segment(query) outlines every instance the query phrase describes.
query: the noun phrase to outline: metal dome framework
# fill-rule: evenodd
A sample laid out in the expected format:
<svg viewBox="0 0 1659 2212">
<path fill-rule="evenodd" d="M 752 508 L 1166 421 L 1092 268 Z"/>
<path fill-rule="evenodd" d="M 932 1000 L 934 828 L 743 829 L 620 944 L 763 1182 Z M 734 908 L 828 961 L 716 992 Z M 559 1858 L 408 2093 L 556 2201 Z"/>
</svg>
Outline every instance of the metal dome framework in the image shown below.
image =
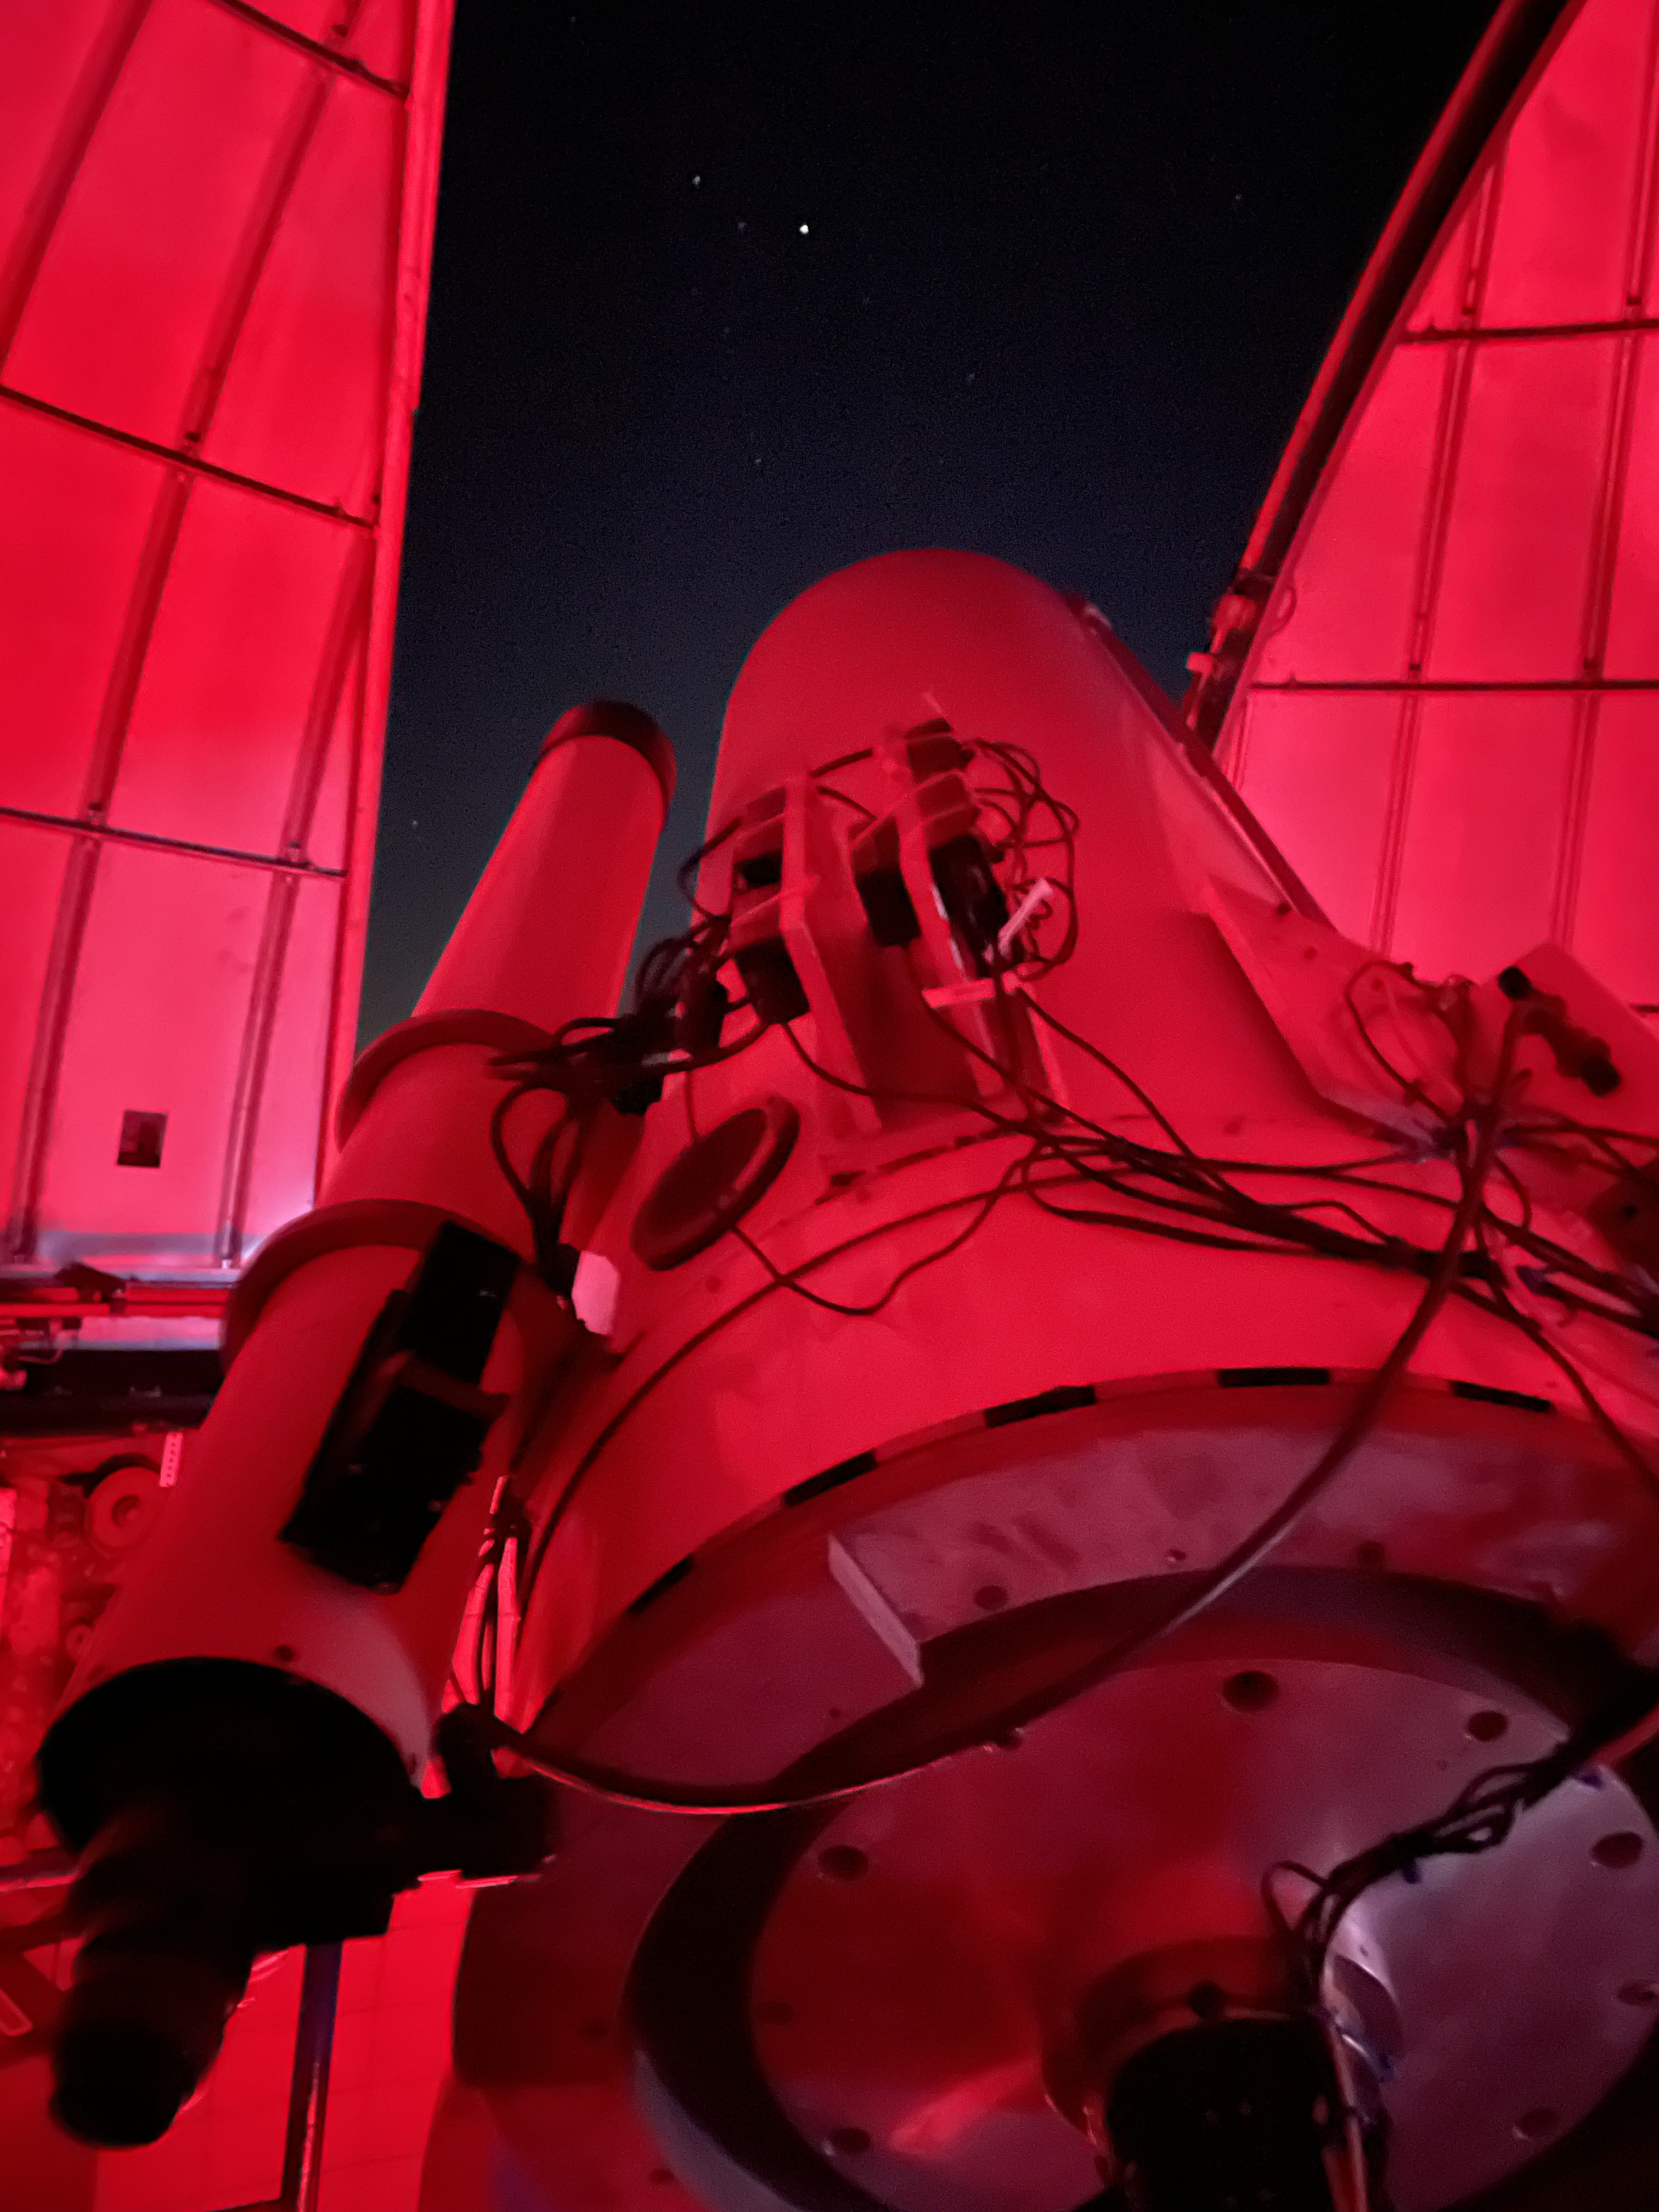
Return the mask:
<svg viewBox="0 0 1659 2212">
<path fill-rule="evenodd" d="M 155 1274 L 228 1268 L 312 1196 L 328 1098 L 350 1063 L 366 921 L 412 412 L 417 391 L 449 30 L 448 0 L 287 0 L 270 10 L 224 0 L 72 0 L 10 12 L 0 143 L 0 462 L 9 517 L 0 553 L 0 650 L 7 696 L 0 732 L 0 877 L 9 885 L 0 999 L 0 1154 L 9 1176 L 3 1257 L 24 1267 L 78 1261 Z"/>
<path fill-rule="evenodd" d="M 63 0 L 10 9 L 11 64 L 0 87 L 0 466 L 10 510 L 0 554 L 0 873 L 7 890 L 0 991 L 0 1157 L 12 1177 L 1 1257 L 15 1283 L 82 1261 L 168 1284 L 204 1310 L 264 1237 L 307 1204 L 355 1036 L 411 415 L 417 386 L 449 25 L 449 0 Z M 1659 688 L 1659 557 L 1644 494 L 1659 460 L 1659 388 L 1648 360 L 1659 196 L 1659 6 L 1655 0 L 1505 0 L 1385 234 L 1297 429 L 1188 696 L 1188 718 L 1339 926 L 1395 955 L 1474 971 L 1553 933 L 1646 1012 L 1659 1007 L 1659 928 L 1644 877 L 1659 774 L 1649 720 Z M 451 2082 L 432 2131 L 465 1899 L 423 1891 L 386 1940 L 348 1953 L 325 2183 L 355 2204 L 407 2212 L 420 2191 L 465 2203 L 493 2154 L 477 2094 Z M 300 1999 L 300 1962 L 290 1958 L 239 2014 L 224 2066 L 166 2143 L 64 2178 L 61 2203 L 115 2212 L 204 2212 L 274 2182 Z M 1557 2181 L 1536 2170 L 1505 2203 L 1546 2203 Z"/>
<path fill-rule="evenodd" d="M 1650 0 L 1510 1 L 1498 11 L 1367 270 L 1275 478 L 1187 698 L 1188 718 L 1340 928 L 1429 972 L 1483 972 L 1513 945 L 1553 937 L 1646 1012 L 1659 1007 L 1659 920 L 1647 890 L 1649 826 L 1659 807 L 1659 551 L 1652 495 L 1659 465 L 1659 384 L 1653 362 L 1656 227 L 1659 225 L 1659 17 Z"/>
</svg>

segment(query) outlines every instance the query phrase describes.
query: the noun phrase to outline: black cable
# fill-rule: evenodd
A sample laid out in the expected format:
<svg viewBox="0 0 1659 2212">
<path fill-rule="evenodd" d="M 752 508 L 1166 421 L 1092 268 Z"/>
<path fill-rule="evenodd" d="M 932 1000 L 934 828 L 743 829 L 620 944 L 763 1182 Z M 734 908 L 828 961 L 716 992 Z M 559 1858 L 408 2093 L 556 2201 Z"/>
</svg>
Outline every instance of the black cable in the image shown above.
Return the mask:
<svg viewBox="0 0 1659 2212">
<path fill-rule="evenodd" d="M 805 1790 L 702 1790 L 663 1778 L 646 1777 L 568 1753 L 550 1753 L 522 1734 L 499 1723 L 498 1743 L 550 1778 L 645 1809 L 706 1814 L 749 1813 L 830 1802 L 922 1771 L 947 1757 L 1022 1729 L 1090 1691 L 1197 1618 L 1249 1575 L 1319 1497 L 1368 1436 L 1422 1339 L 1455 1286 L 1462 1251 L 1477 1218 L 1501 1121 L 1520 1023 L 1514 1014 L 1506 1022 L 1492 1097 L 1477 1117 L 1477 1133 L 1460 1203 L 1440 1256 L 1412 1316 L 1320 1458 L 1280 1504 L 1200 1580 L 1197 1589 L 1156 1620 L 1118 1639 L 1056 1680 L 944 1734 L 915 1759 Z"/>
<path fill-rule="evenodd" d="M 788 1290 L 819 1309 L 848 1318 L 870 1318 L 884 1310 L 903 1284 L 927 1268 L 954 1254 L 979 1230 L 1011 1186 L 1023 1163 L 1016 1161 L 998 1182 L 966 1228 L 939 1247 L 902 1267 L 876 1299 L 862 1304 L 844 1304 L 807 1289 L 800 1279 L 804 1268 L 781 1269 L 738 1221 L 730 1224 L 730 1232 L 763 1267 L 776 1287 Z M 696 1118 L 692 1073 L 687 1073 L 683 1087 L 683 1097 L 689 1133 L 694 1142 L 699 1134 Z"/>
<path fill-rule="evenodd" d="M 1285 1249 L 1312 1250 L 1324 1256 L 1389 1265 L 1420 1273 L 1432 1265 L 1433 1253 L 1376 1232 L 1364 1242 L 1307 1222 L 1292 1208 L 1253 1199 L 1210 1173 L 1214 1164 L 1200 1159 L 1136 1085 L 1133 1088 L 1182 1151 L 1168 1155 L 1117 1136 L 1040 1093 L 1021 1092 L 1034 1102 L 1024 1117 L 1001 1115 L 981 1100 L 853 1084 L 824 1067 L 807 1053 L 790 1026 L 782 1031 L 809 1073 L 831 1086 L 873 1101 L 939 1104 L 975 1114 L 1004 1132 L 1023 1135 L 1076 1176 L 1146 1205 L 1278 1237 Z M 1114 1172 L 1094 1166 L 1080 1148 L 1038 1117 L 1042 1105 L 1089 1133 L 1120 1165 Z M 1123 1178 L 1134 1174 L 1148 1175 L 1221 1204 L 1197 1202 L 1130 1188 Z M 949 1024 L 941 1025 L 971 1054 L 1000 1070 L 1000 1065 Z"/>
<path fill-rule="evenodd" d="M 856 799 L 820 781 L 817 784 L 817 790 L 824 796 L 860 814 L 866 823 L 874 823 L 878 818 L 875 811 Z"/>
<path fill-rule="evenodd" d="M 862 1304 L 843 1304 L 807 1289 L 799 1279 L 801 1269 L 781 1270 L 739 1224 L 733 1224 L 732 1233 L 763 1266 L 776 1287 L 788 1290 L 819 1309 L 849 1318 L 869 1318 L 883 1311 L 902 1285 L 918 1273 L 954 1254 L 980 1230 L 1013 1183 L 1024 1163 L 1016 1160 L 994 1186 L 963 1230 L 932 1251 L 902 1266 L 876 1299 Z"/>
<path fill-rule="evenodd" d="M 1348 1006 L 1369 1050 L 1406 1095 L 1430 1107 L 1459 1183 L 1456 1198 L 1366 1179 L 1342 1164 L 1223 1163 L 1200 1155 L 1128 1072 L 1028 995 L 1021 1004 L 1109 1073 L 1144 1109 L 1174 1148 L 1168 1152 L 1127 1138 L 1051 1097 L 1021 1073 L 1004 963 L 992 947 L 993 1023 L 1005 1033 L 1006 1059 L 985 1051 L 934 1007 L 927 1011 L 962 1049 L 989 1066 L 1019 1102 L 1018 1114 L 1003 1113 L 978 1098 L 875 1091 L 817 1066 L 786 1022 L 782 1034 L 817 1079 L 878 1103 L 900 1099 L 975 1114 L 988 1126 L 980 1141 L 1015 1139 L 1025 1146 L 990 1187 L 882 1224 L 784 1269 L 740 1226 L 733 1232 L 769 1279 L 683 1344 L 641 1382 L 587 1447 L 532 1542 L 522 1544 L 521 1620 L 554 1538 L 589 1469 L 644 1397 L 708 1337 L 768 1295 L 785 1290 L 835 1314 L 862 1317 L 881 1311 L 912 1276 L 962 1248 L 1014 1188 L 1056 1216 L 1230 1250 L 1279 1255 L 1299 1250 L 1421 1273 L 1427 1279 L 1413 1315 L 1323 1454 L 1284 1500 L 1166 1614 L 1000 1711 L 963 1725 L 914 1761 L 805 1792 L 700 1790 L 544 1748 L 500 1723 L 499 1743 L 553 1778 L 649 1808 L 706 1814 L 762 1811 L 842 1798 L 1024 1725 L 1088 1690 L 1192 1620 L 1254 1571 L 1363 1443 L 1433 1319 L 1454 1294 L 1520 1328 L 1552 1357 L 1650 1485 L 1654 1477 L 1573 1367 L 1509 1299 L 1485 1243 L 1487 1231 L 1578 1274 L 1585 1265 L 1534 1231 L 1525 1188 L 1497 1155 L 1511 1098 L 1524 1005 L 1506 1018 L 1491 1097 L 1476 1110 L 1468 1075 L 1473 1022 L 1467 986 L 1451 1004 L 1410 976 L 1453 1040 L 1462 1103 L 1447 1112 L 1394 1067 L 1371 1039 L 1352 993 L 1369 963 L 1347 984 Z M 491 1125 L 498 1161 L 528 1211 L 556 1227 L 554 1177 L 562 1130 L 544 1135 L 528 1179 L 514 1170 L 503 1135 L 507 1112 L 532 1087 L 562 1091 L 571 1111 L 651 1072 L 681 1075 L 692 1128 L 691 1079 L 697 1070 L 746 1048 L 765 1029 L 761 1023 L 734 1047 L 680 1054 L 638 1048 L 664 1035 L 690 976 L 720 965 L 729 919 L 693 901 L 692 927 L 651 951 L 641 966 L 631 1014 L 567 1024 L 544 1053 L 503 1066 L 511 1081 Z M 1025 856 L 1040 844 L 1065 849 L 1064 882 L 1047 878 L 1067 908 L 1060 951 L 1021 965 L 1024 979 L 1057 965 L 1076 943 L 1077 903 L 1070 884 L 1079 817 L 1045 791 L 1036 763 L 1020 749 L 974 742 L 963 752 L 994 758 L 1008 778 L 1006 793 L 984 793 L 1007 827 L 997 850 L 1015 906 L 1029 884 Z M 1344 1199 L 1278 1201 L 1254 1197 L 1231 1179 L 1234 1173 L 1317 1176 L 1449 1208 L 1453 1218 L 1438 1250 L 1425 1250 L 1378 1228 Z M 902 1267 L 878 1299 L 860 1305 L 825 1297 L 803 1279 L 869 1241 L 965 1205 L 975 1209 L 964 1229 Z M 493 1690 L 501 1608 L 494 1581 L 483 1599 L 475 1672 Z M 1050 1193 L 1075 1182 L 1101 1186 L 1148 1213 L 1064 1206 Z M 1521 1220 L 1507 1222 L 1491 1209 L 1485 1195 L 1496 1170 L 1521 1198 Z M 732 821 L 687 860 L 681 881 L 736 830 Z M 1354 1222 L 1358 1237 L 1309 1217 L 1334 1210 Z M 1595 1135 L 1565 1121 L 1544 1125 L 1552 1140 Z M 825 791 L 873 823 L 884 818 L 844 792 Z M 1473 1246 L 1484 1280 L 1479 1292 L 1464 1278 Z M 817 775 L 871 758 L 869 750 L 829 763 Z M 1030 834 L 1040 810 L 1054 826 L 1050 839 Z M 1398 1154 L 1356 1167 L 1404 1164 Z"/>
<path fill-rule="evenodd" d="M 681 1342 L 637 1387 L 603 1427 L 570 1474 L 530 1548 L 520 1591 L 520 1617 L 527 1612 L 530 1598 L 551 1542 L 588 1472 L 611 1439 L 647 1396 L 688 1358 L 721 1329 L 782 1287 L 770 1278 Z M 797 1278 L 810 1273 L 863 1245 L 915 1223 L 979 1204 L 992 1194 L 988 1190 L 962 1193 L 860 1231 L 811 1256 L 792 1271 Z"/>
<path fill-rule="evenodd" d="M 1659 1710 L 1659 1679 L 1645 1671 L 1626 1683 L 1551 1751 L 1531 1761 L 1504 1764 L 1485 1770 L 1465 1784 L 1444 1811 L 1429 1820 L 1391 1833 L 1322 1875 L 1295 1862 L 1282 1862 L 1269 1869 L 1261 1886 L 1264 1902 L 1297 1960 L 1309 2002 L 1317 2000 L 1329 1950 L 1347 1912 L 1370 1888 L 1395 1875 L 1409 1874 L 1423 1861 L 1437 1856 L 1477 1856 L 1500 1846 L 1521 1816 L 1595 1761 Z M 1292 1922 L 1278 1900 L 1273 1876 L 1288 1872 L 1312 1885 L 1312 1894 Z"/>
</svg>

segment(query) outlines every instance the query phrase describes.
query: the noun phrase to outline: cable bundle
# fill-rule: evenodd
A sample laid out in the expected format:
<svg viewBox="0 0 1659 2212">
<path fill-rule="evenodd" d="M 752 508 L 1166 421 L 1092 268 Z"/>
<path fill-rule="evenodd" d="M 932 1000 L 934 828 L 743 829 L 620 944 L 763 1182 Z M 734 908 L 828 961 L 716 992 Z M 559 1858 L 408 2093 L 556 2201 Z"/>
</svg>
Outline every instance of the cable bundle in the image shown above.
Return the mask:
<svg viewBox="0 0 1659 2212">
<path fill-rule="evenodd" d="M 817 1081 L 877 1102 L 931 1104 L 981 1121 L 980 1142 L 1018 1148 L 983 1188 L 848 1239 L 790 1268 L 780 1267 L 740 1224 L 732 1230 L 767 1278 L 733 1312 L 781 1290 L 848 1318 L 878 1314 L 915 1273 L 959 1251 L 1012 1194 L 1071 1222 L 1259 1256 L 1304 1254 L 1417 1276 L 1424 1286 L 1413 1314 L 1326 1450 L 1276 1509 L 1163 1616 L 1016 1702 L 942 1738 L 902 1772 L 1011 1732 L 1090 1690 L 1205 1611 L 1258 1566 L 1363 1444 L 1437 1314 L 1454 1297 L 1516 1329 L 1553 1360 L 1649 1490 L 1659 1498 L 1659 1479 L 1568 1357 L 1513 1297 L 1505 1269 L 1522 1287 L 1650 1338 L 1659 1337 L 1655 1301 L 1539 1230 L 1516 1157 L 1591 1163 L 1654 1191 L 1659 1140 L 1526 1108 L 1527 1074 L 1515 1065 L 1522 1037 L 1542 1025 L 1526 995 L 1515 995 L 1484 1079 L 1473 987 L 1462 979 L 1436 988 L 1398 968 L 1449 1036 L 1451 1073 L 1439 1097 L 1391 1065 L 1371 1036 L 1354 996 L 1352 978 L 1346 1000 L 1362 1041 L 1392 1082 L 1433 1117 L 1431 1141 L 1355 1159 L 1289 1164 L 1199 1153 L 1130 1073 L 1044 1007 L 1028 988 L 1071 955 L 1079 929 L 1072 875 L 1079 816 L 1045 789 L 1034 759 L 1018 746 L 958 741 L 986 780 L 972 786 L 1000 880 L 1011 903 L 1040 879 L 1034 854 L 1059 853 L 1048 881 L 1064 915 L 1057 943 L 1007 957 L 993 943 L 985 948 L 996 1031 L 1012 1039 L 1013 1000 L 1104 1071 L 1149 1115 L 1166 1142 L 1147 1145 L 1078 1111 L 1031 1082 L 1015 1052 L 989 1053 L 924 999 L 926 1015 L 997 1074 L 1008 1103 L 875 1090 L 841 1079 L 813 1059 L 787 1021 L 781 1032 Z M 511 1083 L 495 1120 L 498 1156 L 536 1225 L 538 1249 L 554 1249 L 565 1194 L 580 1163 L 582 1117 L 599 1099 L 629 1105 L 634 1090 L 678 1074 L 692 1133 L 696 1073 L 748 1048 L 768 1025 L 758 1022 L 732 1046 L 720 1041 L 726 999 L 715 979 L 730 916 L 698 903 L 691 874 L 742 825 L 734 819 L 688 859 L 679 878 L 694 908 L 690 927 L 646 955 L 627 1015 L 568 1024 L 543 1054 L 503 1067 Z M 1574 1740 L 1534 1767 L 1480 1778 L 1492 1790 L 1324 1878 L 1298 1939 L 1313 1952 L 1358 1893 L 1388 1870 L 1431 1850 L 1491 1849 L 1516 1815 L 1587 1757 Z M 775 1796 L 689 1787 L 542 1748 L 498 1722 L 500 1743 L 552 1777 L 638 1806 L 690 1812 L 750 1812 L 839 1798 L 896 1778 L 892 1769 Z M 851 1304 L 823 1296 L 805 1279 L 855 1247 L 920 1219 L 967 1210 L 969 1218 L 933 1249 L 904 1264 L 875 1299 Z M 521 1531 L 512 1537 L 523 1606 L 579 1486 L 618 1427 L 705 1330 L 641 1385 L 590 1444 L 527 1546 Z M 506 1158 L 502 1127 L 514 1102 L 534 1089 L 556 1090 L 568 1103 L 522 1178 Z M 1425 1245 L 1382 1225 L 1363 1209 L 1365 1194 L 1431 1207 L 1445 1219 L 1444 1235 Z M 823 795 L 874 824 L 875 810 L 824 779 L 873 759 L 868 748 L 825 763 L 812 775 Z M 1388 1170 L 1443 1160 L 1456 1181 L 1449 1194 L 1389 1179 Z M 1241 1178 L 1334 1185 L 1344 1194 L 1270 1200 L 1243 1187 Z M 1089 1189 L 1109 1194 L 1116 1204 L 1066 1203 Z M 693 1020 L 687 1008 L 714 1004 L 717 1018 Z"/>
</svg>

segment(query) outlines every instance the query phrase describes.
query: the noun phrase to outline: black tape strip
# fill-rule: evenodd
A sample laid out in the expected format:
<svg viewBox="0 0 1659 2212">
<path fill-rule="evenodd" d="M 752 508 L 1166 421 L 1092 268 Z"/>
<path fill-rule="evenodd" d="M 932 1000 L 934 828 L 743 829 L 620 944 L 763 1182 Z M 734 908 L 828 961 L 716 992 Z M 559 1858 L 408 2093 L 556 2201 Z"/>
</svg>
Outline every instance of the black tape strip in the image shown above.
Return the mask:
<svg viewBox="0 0 1659 2212">
<path fill-rule="evenodd" d="M 833 1490 L 874 1469 L 878 1463 L 875 1452 L 867 1450 L 835 1465 L 793 1486 L 782 1493 L 781 1503 L 786 1507 L 793 1507 Z"/>
<path fill-rule="evenodd" d="M 687 1554 L 666 1570 L 633 1600 L 625 1609 L 630 1616 L 642 1613 L 661 1596 L 688 1576 L 695 1565 L 695 1554 Z"/>
<path fill-rule="evenodd" d="M 1502 1406 L 1540 1413 L 1553 1413 L 1558 1410 L 1552 1401 L 1534 1395 L 1467 1381 L 1453 1380 L 1449 1384 L 1449 1394 L 1463 1400 Z"/>
<path fill-rule="evenodd" d="M 1309 1366 L 1267 1366 L 1263 1365 L 1216 1370 L 1216 1382 L 1222 1389 L 1234 1389 L 1281 1386 L 1324 1386 L 1332 1383 L 1332 1373 L 1328 1368 Z"/>
<path fill-rule="evenodd" d="M 987 1427 L 994 1429 L 1052 1413 L 1096 1405 L 1099 1399 L 1095 1385 L 1061 1385 L 1032 1395 L 983 1409 L 981 1417 Z"/>
</svg>

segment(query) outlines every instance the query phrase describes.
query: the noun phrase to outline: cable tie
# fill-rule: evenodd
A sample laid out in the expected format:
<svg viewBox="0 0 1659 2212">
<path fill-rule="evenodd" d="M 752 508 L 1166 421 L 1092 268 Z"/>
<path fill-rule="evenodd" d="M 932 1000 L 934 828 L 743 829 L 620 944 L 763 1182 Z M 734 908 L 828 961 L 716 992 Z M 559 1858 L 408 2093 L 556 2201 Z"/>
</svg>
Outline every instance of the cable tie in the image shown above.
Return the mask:
<svg viewBox="0 0 1659 2212">
<path fill-rule="evenodd" d="M 997 937 L 996 948 L 999 957 L 1006 961 L 1023 927 L 1029 919 L 1045 920 L 1052 913 L 1055 886 L 1047 877 L 1041 877 L 1032 883 Z"/>
</svg>

